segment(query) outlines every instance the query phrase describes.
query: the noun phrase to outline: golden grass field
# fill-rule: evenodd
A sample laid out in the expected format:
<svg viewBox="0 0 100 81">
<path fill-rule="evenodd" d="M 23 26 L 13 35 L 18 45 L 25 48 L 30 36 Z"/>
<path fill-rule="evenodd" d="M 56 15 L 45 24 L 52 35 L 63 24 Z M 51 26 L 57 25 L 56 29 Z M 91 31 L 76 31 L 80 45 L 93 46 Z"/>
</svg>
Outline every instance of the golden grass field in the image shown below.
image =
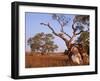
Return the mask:
<svg viewBox="0 0 100 81">
<path fill-rule="evenodd" d="M 26 52 L 25 57 L 25 67 L 28 68 L 42 67 L 52 67 L 63 66 L 67 66 L 68 65 L 67 60 L 68 60 L 68 56 L 63 54 L 64 53 L 60 53 L 46 54 L 42 55 L 38 53 L 39 54 L 35 54 L 28 52 Z"/>
</svg>

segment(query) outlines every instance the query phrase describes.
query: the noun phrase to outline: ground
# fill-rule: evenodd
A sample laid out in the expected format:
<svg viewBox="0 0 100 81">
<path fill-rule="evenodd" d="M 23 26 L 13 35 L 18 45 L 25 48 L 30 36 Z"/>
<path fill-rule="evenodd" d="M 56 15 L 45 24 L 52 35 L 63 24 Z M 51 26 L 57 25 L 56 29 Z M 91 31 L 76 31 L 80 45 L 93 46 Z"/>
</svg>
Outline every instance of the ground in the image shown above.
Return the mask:
<svg viewBox="0 0 100 81">
<path fill-rule="evenodd" d="M 68 61 L 68 56 L 63 53 L 53 53 L 41 55 L 42 54 L 38 53 L 26 52 L 25 57 L 25 68 L 32 68 L 45 67 L 52 67 L 65 66 L 70 66 L 75 65 L 77 64 L 73 64 L 69 59 Z"/>
</svg>

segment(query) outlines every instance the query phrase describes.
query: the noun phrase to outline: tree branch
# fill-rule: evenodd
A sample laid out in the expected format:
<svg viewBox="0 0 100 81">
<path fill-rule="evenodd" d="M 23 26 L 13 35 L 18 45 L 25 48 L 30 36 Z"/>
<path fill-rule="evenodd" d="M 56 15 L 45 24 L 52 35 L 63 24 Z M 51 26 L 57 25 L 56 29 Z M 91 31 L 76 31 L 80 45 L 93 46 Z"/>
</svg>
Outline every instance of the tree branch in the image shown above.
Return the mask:
<svg viewBox="0 0 100 81">
<path fill-rule="evenodd" d="M 67 32 L 62 31 L 64 34 L 70 38 L 72 37 L 66 33 Z"/>
<path fill-rule="evenodd" d="M 74 32 L 75 31 L 74 24 L 72 24 L 72 28 Z"/>
<path fill-rule="evenodd" d="M 50 30 L 51 28 L 53 34 L 54 33 L 57 37 L 58 35 L 54 30 L 49 24 L 48 22 L 48 24 L 42 23 L 39 24 L 49 27 Z"/>
<path fill-rule="evenodd" d="M 78 35 L 82 33 L 83 32 L 89 31 L 89 27 L 86 31 L 80 30 L 77 34 L 76 32 L 77 30 L 74 26 L 75 23 L 72 24 L 73 34 L 70 40 L 69 41 L 69 42 L 73 41 L 73 38 L 77 36 L 75 35 Z"/>
<path fill-rule="evenodd" d="M 62 24 L 61 23 L 59 20 L 59 16 L 57 20 L 61 27 L 61 32 L 63 33 L 70 38 L 72 37 L 65 32 L 64 31 L 63 27 L 65 26 Z"/>
<path fill-rule="evenodd" d="M 60 20 L 59 15 L 57 20 L 61 27 L 61 33 L 63 30 L 63 25 L 60 21 L 59 18 Z"/>
<path fill-rule="evenodd" d="M 60 33 L 58 34 L 56 33 L 52 27 L 51 27 L 49 23 L 48 24 L 42 23 L 39 24 L 46 26 L 51 30 L 53 34 L 59 37 L 65 41 L 67 46 L 68 46 L 68 40 L 63 36 L 64 35 Z"/>
<path fill-rule="evenodd" d="M 81 32 L 75 33 L 75 35 L 78 35 L 82 33 L 83 32 L 88 32 L 89 30 L 89 28 L 86 28 L 88 29 L 84 31 L 84 30 L 79 31 Z"/>
<path fill-rule="evenodd" d="M 85 31 L 81 31 L 77 33 L 74 34 L 77 35 L 78 35 L 82 33 L 83 32 Z"/>
<path fill-rule="evenodd" d="M 75 23 L 72 24 L 73 34 L 71 38 L 70 38 L 69 42 L 72 42 L 74 37 L 77 35 L 75 34 L 77 29 L 73 27 L 75 26 L 74 25 Z"/>
</svg>

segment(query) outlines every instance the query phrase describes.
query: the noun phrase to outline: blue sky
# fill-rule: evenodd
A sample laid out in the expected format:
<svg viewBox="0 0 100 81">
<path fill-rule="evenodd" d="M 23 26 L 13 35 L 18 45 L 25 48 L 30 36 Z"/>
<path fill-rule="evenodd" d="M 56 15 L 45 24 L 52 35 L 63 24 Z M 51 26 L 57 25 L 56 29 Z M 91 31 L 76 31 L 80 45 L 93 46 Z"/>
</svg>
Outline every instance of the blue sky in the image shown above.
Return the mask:
<svg viewBox="0 0 100 81">
<path fill-rule="evenodd" d="M 35 36 L 37 32 L 38 33 L 41 32 L 48 33 L 52 33 L 52 31 L 47 27 L 39 24 L 42 23 L 48 23 L 49 22 L 51 26 L 52 26 L 55 31 L 59 32 L 60 31 L 60 27 L 59 23 L 55 20 L 52 19 L 52 14 L 46 13 L 35 13 L 31 12 L 33 13 L 29 12 L 26 12 L 25 15 L 25 27 L 26 25 L 25 30 L 26 34 L 25 37 L 26 39 L 25 44 L 25 48 L 27 52 L 28 50 L 29 52 L 30 48 L 27 44 L 27 40 L 31 37 Z M 70 35 L 72 35 L 72 30 L 71 26 L 73 21 L 73 19 L 75 16 L 76 15 L 63 14 L 67 17 L 71 19 L 70 20 L 68 24 L 64 27 L 65 32 Z M 63 52 L 66 48 L 67 49 L 63 40 L 60 38 L 54 35 L 55 37 L 54 41 L 55 43 L 56 44 L 57 44 L 59 48 L 58 49 L 57 51 Z"/>
</svg>

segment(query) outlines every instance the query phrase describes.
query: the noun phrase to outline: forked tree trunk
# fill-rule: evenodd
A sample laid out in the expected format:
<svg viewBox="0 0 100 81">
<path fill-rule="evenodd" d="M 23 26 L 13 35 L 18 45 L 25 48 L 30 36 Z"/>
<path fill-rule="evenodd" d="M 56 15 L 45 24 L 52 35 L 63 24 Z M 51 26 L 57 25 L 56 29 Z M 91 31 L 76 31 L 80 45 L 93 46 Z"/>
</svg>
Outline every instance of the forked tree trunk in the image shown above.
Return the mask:
<svg viewBox="0 0 100 81">
<path fill-rule="evenodd" d="M 76 34 L 76 29 L 74 28 L 74 24 L 72 25 L 73 33 L 72 37 L 70 36 L 62 30 L 61 33 L 56 33 L 52 27 L 51 27 L 49 23 L 48 24 L 42 23 L 39 24 L 44 25 L 48 27 L 52 32 L 55 36 L 57 36 L 62 39 L 65 43 L 67 50 L 68 48 L 69 53 L 68 54 L 70 57 L 69 56 L 69 61 L 73 62 L 71 61 L 71 52 L 74 50 L 71 50 L 71 49 L 73 45 L 72 41 L 73 41 L 76 36 L 77 35 L 78 35 L 84 31 L 81 31 L 77 33 Z M 81 52 L 77 52 L 77 56 L 80 58 L 83 58 L 80 56 L 83 56 L 79 53 Z M 69 40 L 64 36 L 65 35 L 70 38 Z M 79 51 L 78 47 L 77 50 Z M 84 59 L 86 59 L 85 57 Z M 73 53 L 74 55 L 74 52 Z M 78 56 L 78 54 L 79 54 L 79 55 Z M 88 60 L 88 57 L 87 58 Z"/>
</svg>

